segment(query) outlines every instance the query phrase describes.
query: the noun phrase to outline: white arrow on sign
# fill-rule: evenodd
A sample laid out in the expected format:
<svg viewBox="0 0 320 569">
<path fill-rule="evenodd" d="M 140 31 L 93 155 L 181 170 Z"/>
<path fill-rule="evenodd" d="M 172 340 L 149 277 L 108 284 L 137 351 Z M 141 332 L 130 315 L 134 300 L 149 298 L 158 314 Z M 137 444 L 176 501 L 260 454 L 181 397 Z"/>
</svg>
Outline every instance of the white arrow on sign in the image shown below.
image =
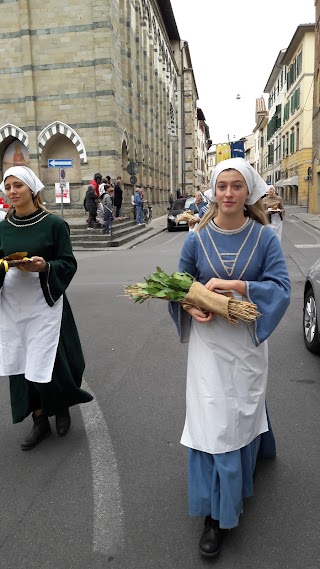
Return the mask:
<svg viewBox="0 0 320 569">
<path fill-rule="evenodd" d="M 73 163 L 73 160 L 71 159 L 48 159 L 48 167 L 61 168 L 65 168 L 72 167 Z"/>
</svg>

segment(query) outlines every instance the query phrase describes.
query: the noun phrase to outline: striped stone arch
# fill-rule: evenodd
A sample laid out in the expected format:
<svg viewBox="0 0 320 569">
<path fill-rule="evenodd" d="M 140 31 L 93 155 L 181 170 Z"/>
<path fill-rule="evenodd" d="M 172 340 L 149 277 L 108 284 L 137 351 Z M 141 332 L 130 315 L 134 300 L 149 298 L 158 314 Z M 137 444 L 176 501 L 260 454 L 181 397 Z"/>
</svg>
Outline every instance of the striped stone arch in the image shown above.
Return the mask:
<svg viewBox="0 0 320 569">
<path fill-rule="evenodd" d="M 79 154 L 81 163 L 87 163 L 87 157 L 85 147 L 80 137 L 76 132 L 76 131 L 66 124 L 59 121 L 55 121 L 49 125 L 39 134 L 38 139 L 39 155 L 41 156 L 44 147 L 50 138 L 56 134 L 61 134 L 69 138 L 76 148 Z"/>
<path fill-rule="evenodd" d="M 6 124 L 0 128 L 0 143 L 6 138 L 10 136 L 12 136 L 20 140 L 22 144 L 23 144 L 28 148 L 29 143 L 28 136 L 23 130 L 16 126 L 12 124 Z"/>
<path fill-rule="evenodd" d="M 121 149 L 124 141 L 125 142 L 127 150 L 128 156 L 129 154 L 129 139 L 128 135 L 127 130 L 124 130 L 122 134 L 121 143 Z"/>
</svg>

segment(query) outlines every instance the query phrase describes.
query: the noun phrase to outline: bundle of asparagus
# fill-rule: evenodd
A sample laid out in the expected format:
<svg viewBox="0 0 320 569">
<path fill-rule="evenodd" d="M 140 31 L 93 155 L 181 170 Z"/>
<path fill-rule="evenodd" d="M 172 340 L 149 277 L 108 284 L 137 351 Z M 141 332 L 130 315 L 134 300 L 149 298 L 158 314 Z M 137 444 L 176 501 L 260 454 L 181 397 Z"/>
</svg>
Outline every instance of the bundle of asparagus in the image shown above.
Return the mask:
<svg viewBox="0 0 320 569">
<path fill-rule="evenodd" d="M 230 322 L 235 323 L 239 320 L 250 322 L 255 321 L 259 315 L 256 305 L 250 302 L 236 300 L 228 294 L 212 292 L 207 289 L 191 275 L 185 272 L 175 272 L 170 275 L 166 274 L 159 266 L 156 271 L 145 279 L 145 283 L 138 283 L 131 285 L 125 287 L 125 294 L 137 302 L 141 303 L 150 298 L 161 298 L 167 300 L 181 303 L 185 306 L 198 308 L 205 312 L 211 312 L 221 316 Z"/>
</svg>

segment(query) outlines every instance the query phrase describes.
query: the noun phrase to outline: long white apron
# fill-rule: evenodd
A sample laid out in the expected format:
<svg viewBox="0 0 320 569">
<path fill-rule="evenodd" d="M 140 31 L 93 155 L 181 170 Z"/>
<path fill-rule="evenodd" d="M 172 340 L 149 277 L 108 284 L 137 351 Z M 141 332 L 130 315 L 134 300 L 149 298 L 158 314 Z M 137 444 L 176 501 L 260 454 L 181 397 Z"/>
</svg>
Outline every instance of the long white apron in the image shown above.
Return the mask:
<svg viewBox="0 0 320 569">
<path fill-rule="evenodd" d="M 26 379 L 38 383 L 47 383 L 51 381 L 60 333 L 63 303 L 63 296 L 58 300 L 53 307 L 49 307 L 44 297 L 41 287 L 38 273 L 24 272 L 11 267 L 5 277 L 3 286 L 0 295 L 0 376 L 24 374 Z"/>
<path fill-rule="evenodd" d="M 242 448 L 255 439 L 259 434 L 268 431 L 265 402 L 268 368 L 268 347 L 266 341 L 256 348 L 253 343 L 247 325 L 240 321 L 236 324 L 230 324 L 218 315 L 210 323 L 199 323 L 192 319 L 188 351 L 186 402 L 186 418 L 181 443 L 187 447 L 213 454 L 228 452 Z"/>
<path fill-rule="evenodd" d="M 281 219 L 280 214 L 276 213 L 275 213 L 271 215 L 271 221 L 270 225 L 271 227 L 275 232 L 280 241 L 281 241 L 282 235 L 282 225 L 283 223 Z"/>
</svg>

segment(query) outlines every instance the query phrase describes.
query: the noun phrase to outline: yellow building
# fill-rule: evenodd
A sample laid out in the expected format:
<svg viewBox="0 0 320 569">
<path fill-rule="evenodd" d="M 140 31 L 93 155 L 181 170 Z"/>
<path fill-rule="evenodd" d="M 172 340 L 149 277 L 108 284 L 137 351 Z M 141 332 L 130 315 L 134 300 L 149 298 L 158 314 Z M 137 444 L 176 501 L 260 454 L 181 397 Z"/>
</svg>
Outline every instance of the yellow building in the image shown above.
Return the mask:
<svg viewBox="0 0 320 569">
<path fill-rule="evenodd" d="M 310 167 L 312 156 L 312 119 L 314 68 L 314 42 L 315 28 L 314 24 L 303 24 L 298 26 L 295 32 L 283 58 L 282 63 L 286 68 L 286 87 L 282 107 L 281 150 L 281 179 L 276 183 L 279 192 L 286 203 L 292 204 L 307 205 L 309 197 L 310 189 L 308 182 L 308 167 Z"/>
<path fill-rule="evenodd" d="M 320 0 L 315 0 L 315 19 L 316 23 L 315 30 L 315 80 L 314 89 L 313 112 L 313 164 L 310 165 L 312 171 L 313 169 L 312 182 L 308 181 L 311 186 L 311 191 L 309 203 L 311 213 L 320 213 Z"/>
</svg>

